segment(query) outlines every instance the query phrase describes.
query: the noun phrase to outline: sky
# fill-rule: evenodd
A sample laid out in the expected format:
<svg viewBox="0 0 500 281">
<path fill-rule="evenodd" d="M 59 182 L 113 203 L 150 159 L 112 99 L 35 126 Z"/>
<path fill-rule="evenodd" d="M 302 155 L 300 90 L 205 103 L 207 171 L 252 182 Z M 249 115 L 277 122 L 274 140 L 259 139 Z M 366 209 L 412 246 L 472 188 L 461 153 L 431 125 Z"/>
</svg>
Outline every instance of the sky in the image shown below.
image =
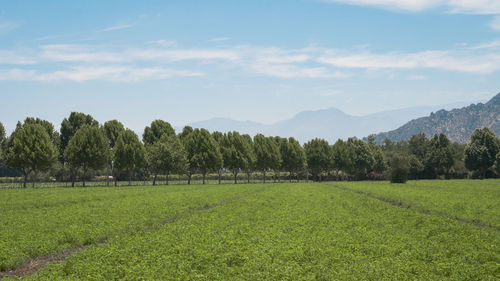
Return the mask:
<svg viewBox="0 0 500 281">
<path fill-rule="evenodd" d="M 52 121 L 57 129 L 62 121 L 72 110 L 92 114 L 100 123 L 116 118 L 138 133 L 154 119 L 163 119 L 179 127 L 191 122 L 219 117 L 270 123 L 289 118 L 301 111 L 334 107 L 353 115 L 363 115 L 381 111 L 415 106 L 484 101 L 500 92 L 500 0 L 324 0 L 154 1 L 27 1 L 0 0 L 0 120 L 10 132 L 18 121 L 30 115 Z"/>
</svg>

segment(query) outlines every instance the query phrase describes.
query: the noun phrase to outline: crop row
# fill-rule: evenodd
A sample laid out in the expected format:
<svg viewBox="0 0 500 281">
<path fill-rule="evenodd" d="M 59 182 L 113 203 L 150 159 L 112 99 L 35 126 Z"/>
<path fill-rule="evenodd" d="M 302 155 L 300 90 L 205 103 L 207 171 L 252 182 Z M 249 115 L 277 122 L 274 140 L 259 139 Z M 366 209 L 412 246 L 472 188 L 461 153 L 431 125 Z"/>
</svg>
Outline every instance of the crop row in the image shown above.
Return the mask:
<svg viewBox="0 0 500 281">
<path fill-rule="evenodd" d="M 97 188 L 87 189 L 83 188 L 69 189 L 56 188 L 52 189 L 2 190 L 0 198 L 0 270 L 15 267 L 23 263 L 28 259 L 84 245 L 89 245 L 114 236 L 118 236 L 124 233 L 133 233 L 156 227 L 164 222 L 181 216 L 191 211 L 210 206 L 231 198 L 238 197 L 260 190 L 264 187 L 260 185 L 227 185 L 195 186 Z"/>
<path fill-rule="evenodd" d="M 497 280 L 500 276 L 500 236 L 496 230 L 478 228 L 441 216 L 427 215 L 412 209 L 399 208 L 367 196 L 323 184 L 281 184 L 239 200 L 230 202 L 203 212 L 198 212 L 150 231 L 130 234 L 112 238 L 105 245 L 93 246 L 69 258 L 65 263 L 48 266 L 30 278 L 48 280 L 62 279 L 67 280 L 317 280 Z"/>
</svg>

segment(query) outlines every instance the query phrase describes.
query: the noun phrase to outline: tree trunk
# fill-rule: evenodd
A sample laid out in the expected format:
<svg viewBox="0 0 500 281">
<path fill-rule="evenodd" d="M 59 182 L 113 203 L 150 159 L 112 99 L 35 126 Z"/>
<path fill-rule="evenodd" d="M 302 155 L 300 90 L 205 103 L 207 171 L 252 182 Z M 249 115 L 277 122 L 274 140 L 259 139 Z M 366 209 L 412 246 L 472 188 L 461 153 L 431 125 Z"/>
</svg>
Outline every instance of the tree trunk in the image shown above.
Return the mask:
<svg viewBox="0 0 500 281">
<path fill-rule="evenodd" d="M 35 171 L 34 173 L 34 177 L 32 183 L 32 188 L 35 188 L 35 183 L 37 179 L 38 175 L 38 171 Z"/>
<path fill-rule="evenodd" d="M 278 169 L 277 173 L 278 183 L 281 183 L 280 176 L 280 172 Z"/>
<path fill-rule="evenodd" d="M 236 172 L 232 173 L 234 174 L 234 184 L 237 184 L 237 177 L 238 173 Z"/>
<path fill-rule="evenodd" d="M 265 185 L 266 181 L 266 172 L 267 171 L 263 170 L 263 182 Z"/>
<path fill-rule="evenodd" d="M 157 185 L 156 184 L 157 177 L 158 173 L 154 173 L 153 182 L 153 186 Z"/>
<path fill-rule="evenodd" d="M 128 172 L 128 186 L 131 186 L 132 170 L 131 168 Z"/>
<path fill-rule="evenodd" d="M 166 184 L 168 187 L 169 183 L 169 172 L 166 172 Z"/>
<path fill-rule="evenodd" d="M 24 176 L 23 188 L 26 188 L 27 186 L 28 177 L 28 173 L 25 173 Z"/>
<path fill-rule="evenodd" d="M 251 172 L 247 171 L 247 183 L 250 183 L 250 173 Z"/>
<path fill-rule="evenodd" d="M 221 184 L 221 176 L 222 172 L 223 171 L 219 170 L 218 175 L 218 183 Z"/>
<path fill-rule="evenodd" d="M 117 177 L 115 177 L 114 180 L 114 186 L 117 187 Z"/>
<path fill-rule="evenodd" d="M 292 171 L 289 171 L 289 181 L 291 184 L 292 180 Z"/>
<path fill-rule="evenodd" d="M 190 185 L 191 181 L 191 177 L 192 175 L 190 171 L 188 174 L 188 185 Z"/>
<path fill-rule="evenodd" d="M 206 172 L 203 172 L 203 186 L 205 184 L 205 180 Z"/>
</svg>

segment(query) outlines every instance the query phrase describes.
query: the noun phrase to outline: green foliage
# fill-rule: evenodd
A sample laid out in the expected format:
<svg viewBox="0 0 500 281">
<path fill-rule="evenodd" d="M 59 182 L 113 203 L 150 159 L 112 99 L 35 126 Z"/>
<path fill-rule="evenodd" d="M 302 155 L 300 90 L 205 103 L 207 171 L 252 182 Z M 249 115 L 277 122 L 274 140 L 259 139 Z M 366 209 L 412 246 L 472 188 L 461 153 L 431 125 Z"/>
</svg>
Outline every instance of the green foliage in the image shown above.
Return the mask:
<svg viewBox="0 0 500 281">
<path fill-rule="evenodd" d="M 427 157 L 426 165 L 433 168 L 433 169 L 438 176 L 444 174 L 448 176 L 451 168 L 454 163 L 453 152 L 451 147 L 451 143 L 445 134 L 436 135 L 429 141 L 429 151 Z"/>
<path fill-rule="evenodd" d="M 114 159 L 113 167 L 116 171 L 115 172 L 125 171 L 127 173 L 129 181 L 129 186 L 131 181 L 132 175 L 135 169 L 144 166 L 145 162 L 145 152 L 144 145 L 140 141 L 137 135 L 131 129 L 127 129 L 120 134 L 117 139 L 115 145 L 113 149 L 113 161 Z"/>
<path fill-rule="evenodd" d="M 187 137 L 191 132 L 192 134 L 193 128 L 190 126 L 185 126 L 182 131 L 178 136 L 180 137 L 178 138 L 182 140 L 181 141 Z"/>
<path fill-rule="evenodd" d="M 484 178 L 487 170 L 492 167 L 495 163 L 496 157 L 500 150 L 500 144 L 493 131 L 486 127 L 481 129 L 477 129 L 472 133 L 470 141 L 467 146 L 465 150 L 465 165 L 468 169 L 472 171 L 479 171 L 483 179 Z"/>
<path fill-rule="evenodd" d="M 406 183 L 407 181 L 409 169 L 408 159 L 404 157 L 400 156 L 395 156 L 391 159 L 390 163 L 391 167 L 390 176 L 390 182 L 393 183 Z"/>
<path fill-rule="evenodd" d="M 281 161 L 281 157 L 279 149 L 275 142 L 272 138 L 268 138 L 261 134 L 254 135 L 253 144 L 255 159 L 255 169 L 263 171 L 263 177 L 265 183 L 265 175 L 266 171 L 270 169 L 275 170 L 279 168 Z"/>
<path fill-rule="evenodd" d="M 488 204 L 498 202 L 498 189 L 491 185 L 485 188 L 471 181 L 453 182 L 448 186 L 440 186 L 451 182 L 433 181 L 406 184 L 396 187 L 385 182 L 367 182 L 322 184 L 243 185 L 237 188 L 233 185 L 183 190 L 178 189 L 166 195 L 168 189 L 148 188 L 106 191 L 108 207 L 92 200 L 90 215 L 105 216 L 107 230 L 116 226 L 116 230 L 105 244 L 90 247 L 61 263 L 45 267 L 30 279 L 39 280 L 307 280 L 497 280 L 499 271 L 498 262 L 500 238 L 496 230 L 477 228 L 471 224 L 450 219 L 455 210 L 483 204 L 477 193 L 489 192 Z M 351 191 L 352 187 L 368 192 L 382 188 L 390 195 L 401 195 L 400 202 L 416 202 L 409 209 L 396 207 L 380 200 Z M 119 210 L 132 232 L 125 233 L 119 230 L 126 225 L 116 214 Z M 430 214 L 416 204 L 438 208 L 442 213 L 430 209 Z M 175 222 L 162 225 L 158 223 L 162 216 Z M 86 230 L 98 220 L 88 220 L 83 225 Z M 80 237 L 78 232 L 70 232 L 69 238 Z M 454 200 L 472 194 L 468 201 Z M 485 214 L 469 212 L 472 217 L 481 217 Z M 145 228 L 145 216 L 153 227 Z M 130 223 L 133 216 L 139 219 L 138 224 Z M 448 208 L 431 205 L 437 202 Z M 497 204 L 488 209 L 498 211 Z M 347 190 L 336 188 L 343 185 Z M 243 193 L 240 188 L 249 188 Z M 204 206 L 213 208 L 201 210 Z M 109 215 L 101 210 L 111 211 Z"/>
<path fill-rule="evenodd" d="M 327 141 L 323 139 L 316 138 L 304 144 L 304 149 L 307 156 L 307 166 L 313 176 L 316 180 L 320 180 L 319 175 L 323 172 L 328 170 L 330 166 L 331 162 L 331 154 L 330 147 Z"/>
<path fill-rule="evenodd" d="M 146 163 L 149 170 L 154 176 L 153 186 L 156 184 L 156 178 L 159 173 L 165 172 L 167 175 L 171 173 L 183 173 L 187 167 L 187 154 L 182 144 L 176 135 L 164 135 L 157 141 L 150 145 L 146 146 Z M 167 185 L 168 183 L 168 176 L 167 178 Z"/>
<path fill-rule="evenodd" d="M 152 122 L 150 128 L 148 125 L 144 130 L 143 137 L 143 141 L 144 145 L 149 145 L 154 143 L 160 139 L 163 135 L 171 135 L 169 136 L 175 135 L 175 131 L 172 126 L 168 122 L 161 120 L 156 120 Z"/>
<path fill-rule="evenodd" d="M 40 170 L 49 169 L 56 159 L 56 148 L 51 142 L 48 133 L 42 125 L 36 124 L 26 124 L 17 131 L 13 139 L 13 144 L 9 151 L 8 158 L 8 162 L 9 166 L 17 169 L 25 176 L 24 185 L 25 188 L 28 176 L 31 172 L 35 172 L 35 177 L 33 180 L 33 187 L 35 183 L 36 176 Z"/>
<path fill-rule="evenodd" d="M 67 144 L 68 145 L 71 139 L 82 126 L 86 125 L 98 127 L 99 123 L 90 115 L 78 112 L 71 112 L 69 117 L 64 119 L 61 124 L 60 133 L 60 153 L 63 157 Z"/>
<path fill-rule="evenodd" d="M 0 235 L 1 239 L 0 262 L 0 271 L 17 266 L 35 257 L 43 257 L 53 253 L 101 242 L 107 239 L 113 240 L 121 236 L 136 235 L 159 228 L 166 221 L 176 220 L 206 206 L 214 205 L 235 197 L 245 196 L 262 188 L 257 185 L 246 185 L 235 188 L 231 185 L 215 186 L 172 186 L 168 188 L 156 188 L 144 186 L 134 187 L 117 187 L 112 189 L 100 187 L 91 190 L 80 188 L 48 188 L 31 190 L 15 189 L 0 189 Z M 38 280 L 47 280 L 45 277 Z"/>
<path fill-rule="evenodd" d="M 103 128 L 107 138 L 108 138 L 109 145 L 111 149 L 114 148 L 116 141 L 118 137 L 125 129 L 122 123 L 117 120 L 111 120 L 104 123 Z"/>
<path fill-rule="evenodd" d="M 220 137 L 220 145 L 221 151 L 223 158 L 223 162 L 225 167 L 232 172 L 235 178 L 235 183 L 237 182 L 236 177 L 240 171 L 246 170 L 251 168 L 252 160 L 252 148 L 250 143 L 241 135 L 237 132 L 229 132 L 222 136 L 213 135 L 216 140 Z"/>
<path fill-rule="evenodd" d="M 104 168 L 108 161 L 110 156 L 109 143 L 102 128 L 97 127 L 97 126 L 83 125 L 74 135 L 69 142 L 64 153 L 64 157 L 70 166 L 72 171 L 72 181 L 74 186 L 75 177 L 77 170 L 81 168 L 83 172 L 82 180 L 85 187 L 85 178 L 89 170 L 92 169 L 96 170 Z"/>
<path fill-rule="evenodd" d="M 348 173 L 355 176 L 358 179 L 363 179 L 366 175 L 375 165 L 375 160 L 372 153 L 372 150 L 368 144 L 362 140 L 352 138 L 348 138 L 346 143 L 346 147 L 348 155 L 349 163 L 345 168 Z"/>
<path fill-rule="evenodd" d="M 0 121 L 0 146 L 5 140 L 6 136 L 5 129 L 2 123 Z"/>
<path fill-rule="evenodd" d="M 296 173 L 300 171 L 305 169 L 307 165 L 307 159 L 305 151 L 299 142 L 292 137 L 288 139 L 284 139 L 280 144 L 280 153 L 282 157 L 282 165 L 283 169 L 292 173 Z"/>
<path fill-rule="evenodd" d="M 216 171 L 222 167 L 223 161 L 219 146 L 211 134 L 205 129 L 195 129 L 190 134 L 186 136 L 184 141 L 183 141 L 187 154 L 189 166 L 189 170 L 193 173 L 198 170 L 202 173 L 204 178 L 207 173 L 210 172 Z M 204 179 L 202 183 L 206 183 Z"/>
</svg>

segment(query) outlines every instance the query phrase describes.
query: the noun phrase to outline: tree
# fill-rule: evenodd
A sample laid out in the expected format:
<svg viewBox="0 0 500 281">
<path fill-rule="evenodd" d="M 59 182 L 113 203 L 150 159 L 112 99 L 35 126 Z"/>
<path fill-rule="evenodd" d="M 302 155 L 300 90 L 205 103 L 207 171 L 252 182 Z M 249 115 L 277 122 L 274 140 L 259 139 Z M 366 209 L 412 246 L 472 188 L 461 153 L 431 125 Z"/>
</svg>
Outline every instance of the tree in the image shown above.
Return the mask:
<svg viewBox="0 0 500 281">
<path fill-rule="evenodd" d="M 351 164 L 346 168 L 350 175 L 354 175 L 358 179 L 362 179 L 374 166 L 375 160 L 373 156 L 372 151 L 367 143 L 362 140 L 352 138 L 348 138 L 346 144 L 349 154 Z"/>
<path fill-rule="evenodd" d="M 427 158 L 426 165 L 432 169 L 438 175 L 444 174 L 448 177 L 450 169 L 454 165 L 453 153 L 451 147 L 451 143 L 445 134 L 440 133 L 442 134 L 436 135 L 430 140 L 429 145 L 429 153 L 427 154 Z"/>
<path fill-rule="evenodd" d="M 408 175 L 408 158 L 407 160 L 404 156 L 398 155 L 392 158 L 390 162 L 391 166 L 390 179 L 391 183 L 406 183 Z"/>
<path fill-rule="evenodd" d="M 51 143 L 49 135 L 43 126 L 38 124 L 27 124 L 17 131 L 13 140 L 13 144 L 10 149 L 8 162 L 10 166 L 19 170 L 24 177 L 24 181 L 23 185 L 25 188 L 29 176 L 33 171 L 35 175 L 33 178 L 33 187 L 35 187 L 35 182 L 39 171 L 50 168 L 56 159 L 57 155 L 55 146 Z"/>
<path fill-rule="evenodd" d="M 225 134 L 221 142 L 221 154 L 222 152 L 224 166 L 231 171 L 234 177 L 234 183 L 237 184 L 237 176 L 240 171 L 248 169 L 251 167 L 252 160 L 251 158 L 252 150 L 251 143 L 245 140 L 245 138 L 237 132 L 229 132 Z"/>
<path fill-rule="evenodd" d="M 3 149 L 6 138 L 5 133 L 5 129 L 2 123 L 0 121 L 0 162 L 1 164 L 4 156 L 4 154 L 2 150 Z"/>
<path fill-rule="evenodd" d="M 331 152 L 331 168 L 336 170 L 336 176 L 338 181 L 339 177 L 339 170 L 340 172 L 340 169 L 345 177 L 345 171 L 352 165 L 350 156 L 349 155 L 349 151 L 346 144 L 342 139 L 338 139 L 332 147 Z"/>
<path fill-rule="evenodd" d="M 226 135 L 218 131 L 214 131 L 212 134 L 212 136 L 217 144 L 218 144 L 222 157 L 222 162 L 218 170 L 217 169 L 218 177 L 218 181 L 220 185 L 221 183 L 221 179 L 224 166 L 224 157 L 222 152 L 223 148 L 222 147 L 225 136 Z"/>
<path fill-rule="evenodd" d="M 187 163 L 186 153 L 183 146 L 177 136 L 173 135 L 163 135 L 158 141 L 151 145 L 146 146 L 146 163 L 148 168 L 153 175 L 153 185 L 156 185 L 157 175 L 162 172 L 165 172 L 166 176 L 166 185 L 169 185 L 169 174 L 172 172 L 182 173 L 186 169 Z"/>
<path fill-rule="evenodd" d="M 304 148 L 306 153 L 307 159 L 307 165 L 313 177 L 317 181 L 321 181 L 321 173 L 328 171 L 331 163 L 331 154 L 330 147 L 327 141 L 319 138 L 316 138 L 304 144 Z"/>
<path fill-rule="evenodd" d="M 289 172 L 290 176 L 289 177 L 289 181 L 292 181 L 293 172 L 297 173 L 302 170 L 306 168 L 307 162 L 307 158 L 304 150 L 298 141 L 291 137 L 285 142 L 281 142 L 280 150 L 282 159 L 282 168 Z"/>
<path fill-rule="evenodd" d="M 97 127 L 99 126 L 99 123 L 90 115 L 78 112 L 71 112 L 69 117 L 64 119 L 61 124 L 60 133 L 60 152 L 61 160 L 64 160 L 64 154 L 66 147 L 71 139 L 82 126 L 87 125 Z"/>
<path fill-rule="evenodd" d="M 116 141 L 118 137 L 125 129 L 123 124 L 117 120 L 111 120 L 104 123 L 103 128 L 109 143 L 110 148 L 113 149 L 115 145 Z"/>
<path fill-rule="evenodd" d="M 497 154 L 500 152 L 500 147 L 497 139 L 494 132 L 485 127 L 480 129 L 476 129 L 472 134 L 469 142 L 466 147 L 465 152 L 465 164 L 467 169 L 472 171 L 476 171 L 480 173 L 481 178 L 485 178 L 487 170 L 492 167 L 495 162 Z"/>
<path fill-rule="evenodd" d="M 143 137 L 143 141 L 144 145 L 149 145 L 154 143 L 160 139 L 163 135 L 175 135 L 175 131 L 172 126 L 168 122 L 161 120 L 155 120 L 151 123 L 151 127 L 147 126 L 144 130 Z"/>
<path fill-rule="evenodd" d="M 278 169 L 281 161 L 278 145 L 271 139 L 266 137 L 261 134 L 257 134 L 253 139 L 254 147 L 255 159 L 256 157 L 255 165 L 255 169 L 263 171 L 263 181 L 265 184 L 266 176 L 266 171 L 270 169 Z"/>
<path fill-rule="evenodd" d="M 178 136 L 181 141 L 186 138 L 189 134 L 193 132 L 193 128 L 190 126 L 185 126 L 182 131 Z"/>
<path fill-rule="evenodd" d="M 245 166 L 245 171 L 247 175 L 247 183 L 250 183 L 250 175 L 255 166 L 256 160 L 255 152 L 254 147 L 253 140 L 251 136 L 247 134 L 243 134 L 242 136 L 241 134 L 242 140 L 246 143 L 244 144 L 250 148 L 248 155 L 248 164 L 246 168 Z"/>
<path fill-rule="evenodd" d="M 418 175 L 424 170 L 424 166 L 417 156 L 413 154 L 410 154 L 407 159 L 408 165 L 408 171 L 411 176 L 411 178 L 416 179 L 418 179 Z"/>
<path fill-rule="evenodd" d="M 64 157 L 69 164 L 72 181 L 72 188 L 76 180 L 76 174 L 78 169 L 82 169 L 83 174 L 82 177 L 83 186 L 85 187 L 85 182 L 87 174 L 90 169 L 98 170 L 104 168 L 108 161 L 110 156 L 109 145 L 108 141 L 102 128 L 95 126 L 87 125 L 83 125 L 74 135 L 69 142 L 64 153 Z"/>
<path fill-rule="evenodd" d="M 203 176 L 203 184 L 205 184 L 206 173 L 213 171 L 216 171 L 222 167 L 222 161 L 223 161 L 219 146 L 211 134 L 205 129 L 194 129 L 193 132 L 186 136 L 184 143 L 187 152 L 189 165 L 188 184 L 190 183 L 191 174 L 199 170 Z"/>
<path fill-rule="evenodd" d="M 131 181 L 134 170 L 139 167 L 142 167 L 145 161 L 145 152 L 144 145 L 140 142 L 139 138 L 136 133 L 129 129 L 127 129 L 120 134 L 117 139 L 113 150 L 114 168 L 117 172 L 124 171 L 128 174 L 128 184 L 131 185 Z M 115 186 L 117 183 L 115 179 Z"/>
</svg>

